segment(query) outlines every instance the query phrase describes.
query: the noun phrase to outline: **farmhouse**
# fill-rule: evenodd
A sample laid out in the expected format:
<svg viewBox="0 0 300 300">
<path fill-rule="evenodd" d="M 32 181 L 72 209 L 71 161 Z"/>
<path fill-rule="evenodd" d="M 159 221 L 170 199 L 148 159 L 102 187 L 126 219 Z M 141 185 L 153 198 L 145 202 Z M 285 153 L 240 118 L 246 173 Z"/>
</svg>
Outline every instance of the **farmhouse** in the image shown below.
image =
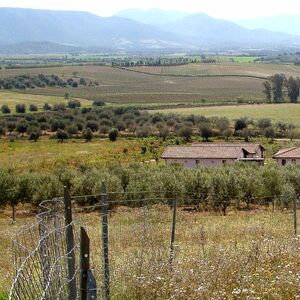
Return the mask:
<svg viewBox="0 0 300 300">
<path fill-rule="evenodd" d="M 183 165 L 188 168 L 193 168 L 199 166 L 219 166 L 225 164 L 231 164 L 237 161 L 250 161 L 260 163 L 258 164 L 263 165 L 264 161 L 263 155 L 264 149 L 261 145 L 252 144 L 248 144 L 245 147 L 244 144 L 226 144 L 216 143 L 214 144 L 204 143 L 202 144 L 193 144 L 189 146 L 171 146 L 167 147 L 162 155 L 162 157 L 168 165 L 174 163 L 178 163 Z"/>
<path fill-rule="evenodd" d="M 289 163 L 293 163 L 299 165 L 300 165 L 300 147 L 292 147 L 290 148 L 282 149 L 276 153 L 273 157 L 273 158 L 277 160 L 278 165 L 284 166 L 285 165 Z"/>
</svg>

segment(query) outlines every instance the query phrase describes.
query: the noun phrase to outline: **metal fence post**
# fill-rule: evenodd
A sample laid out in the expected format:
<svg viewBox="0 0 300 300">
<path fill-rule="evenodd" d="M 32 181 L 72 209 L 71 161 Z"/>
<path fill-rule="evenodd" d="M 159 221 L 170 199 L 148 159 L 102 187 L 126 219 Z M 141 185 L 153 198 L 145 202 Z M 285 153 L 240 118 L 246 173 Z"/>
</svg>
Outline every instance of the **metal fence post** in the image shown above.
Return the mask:
<svg viewBox="0 0 300 300">
<path fill-rule="evenodd" d="M 171 269 L 172 271 L 172 266 L 174 258 L 174 245 L 175 241 L 176 223 L 177 205 L 177 199 L 174 199 L 173 202 L 173 216 L 172 221 L 171 238 L 170 253 L 170 257 L 169 261 Z"/>
<path fill-rule="evenodd" d="M 293 221 L 294 227 L 294 234 L 297 235 L 297 199 L 295 196 L 293 203 L 293 220 L 294 222 Z"/>
<path fill-rule="evenodd" d="M 74 238 L 73 225 L 72 208 L 71 197 L 67 187 L 64 187 L 64 204 L 65 215 L 66 237 L 66 248 L 67 254 L 68 274 L 68 278 L 69 300 L 73 300 L 77 298 L 76 283 L 76 278 L 75 255 L 75 247 Z"/>
<path fill-rule="evenodd" d="M 110 298 L 110 284 L 109 263 L 109 251 L 108 230 L 108 206 L 107 199 L 108 197 L 105 185 L 103 182 L 101 189 L 101 206 L 102 228 L 102 236 L 103 258 L 103 265 L 104 263 L 103 270 L 104 292 L 104 298 L 105 300 L 109 300 Z"/>
</svg>

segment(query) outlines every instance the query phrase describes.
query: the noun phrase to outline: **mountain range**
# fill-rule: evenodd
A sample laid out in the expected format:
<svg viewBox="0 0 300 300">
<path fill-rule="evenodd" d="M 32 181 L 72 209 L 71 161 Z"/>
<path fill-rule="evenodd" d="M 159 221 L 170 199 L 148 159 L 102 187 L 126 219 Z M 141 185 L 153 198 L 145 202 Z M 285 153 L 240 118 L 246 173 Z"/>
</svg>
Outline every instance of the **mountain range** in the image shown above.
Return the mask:
<svg viewBox="0 0 300 300">
<path fill-rule="evenodd" d="M 234 21 L 238 24 L 249 29 L 257 29 L 262 28 L 273 31 L 286 33 L 288 34 L 299 35 L 300 37 L 300 15 L 283 15 L 279 16 L 276 16 L 270 17 L 241 20 Z"/>
<path fill-rule="evenodd" d="M 13 8 L 0 8 L 0 53 L 45 53 L 49 50 L 49 53 L 84 52 L 89 52 L 101 49 L 107 49 L 104 51 L 136 51 L 151 50 L 156 51 L 168 49 L 173 51 L 184 50 L 205 50 L 212 49 L 216 50 L 237 49 L 271 49 L 300 47 L 300 36 L 263 29 L 249 29 L 230 21 L 216 19 L 202 13 L 190 14 L 173 11 L 149 10 L 150 11 L 132 10 L 123 11 L 112 17 L 102 17 L 86 12 L 41 10 Z"/>
</svg>

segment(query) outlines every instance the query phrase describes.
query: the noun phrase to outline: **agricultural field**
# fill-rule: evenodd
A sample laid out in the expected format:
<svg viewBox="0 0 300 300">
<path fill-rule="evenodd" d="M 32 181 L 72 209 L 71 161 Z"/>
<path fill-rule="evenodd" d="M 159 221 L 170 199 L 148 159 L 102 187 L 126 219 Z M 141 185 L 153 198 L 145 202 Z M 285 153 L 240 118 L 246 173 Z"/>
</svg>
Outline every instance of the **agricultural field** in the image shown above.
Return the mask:
<svg viewBox="0 0 300 300">
<path fill-rule="evenodd" d="M 255 105 L 257 104 L 247 105 L 235 105 L 223 106 L 203 107 L 185 108 L 171 109 L 151 110 L 152 113 L 158 112 L 167 114 L 172 113 L 176 114 L 189 115 L 193 114 L 196 115 L 201 115 L 209 117 L 217 116 L 220 117 L 226 117 L 232 121 L 241 117 L 246 117 L 256 119 L 267 118 L 271 119 L 273 123 L 280 121 L 293 124 L 300 127 L 300 104 L 289 104 L 285 103 L 283 104 L 263 104 Z"/>
<path fill-rule="evenodd" d="M 24 69 L 7 69 L 0 70 L 0 78 L 6 78 L 24 74 L 36 75 L 41 74 L 49 75 L 54 74 L 65 80 L 74 77 L 74 71 L 77 78 L 81 77 L 99 82 L 99 86 L 91 87 L 81 86 L 77 88 L 42 88 L 28 89 L 24 93 L 39 95 L 62 96 L 67 92 L 72 97 L 91 100 L 100 99 L 108 103 L 123 104 L 155 104 L 182 103 L 187 104 L 192 103 L 200 105 L 204 103 L 236 103 L 238 99 L 245 102 L 262 102 L 263 97 L 262 86 L 265 77 L 279 73 L 298 77 L 300 67 L 285 65 L 229 63 L 222 64 L 192 64 L 174 67 L 134 67 L 127 70 L 105 66 L 88 65 Z"/>
<path fill-rule="evenodd" d="M 201 64 L 187 64 L 179 66 L 161 66 L 153 67 L 149 66 L 133 67 L 129 67 L 128 70 L 147 73 L 151 74 L 162 75 L 185 76 L 243 76 L 256 77 L 264 79 L 277 73 L 284 74 L 287 76 L 299 76 L 300 70 L 300 66 L 288 65 L 283 65 L 255 63 L 203 63 Z"/>
<path fill-rule="evenodd" d="M 10 108 L 12 113 L 14 113 L 16 104 L 25 104 L 28 110 L 29 105 L 32 104 L 36 105 L 40 111 L 42 109 L 44 104 L 47 103 L 52 106 L 53 104 L 60 103 L 66 103 L 71 99 L 66 99 L 62 96 L 55 96 L 39 95 L 35 95 L 27 94 L 19 92 L 14 92 L 0 91 L 0 107 L 3 105 L 8 105 L 9 109 Z M 86 107 L 91 106 L 92 102 L 91 101 L 79 98 L 78 100 L 81 102 L 81 107 Z M 0 112 L 0 116 L 2 114 L 1 110 Z"/>
<path fill-rule="evenodd" d="M 111 281 L 111 299 L 182 299 L 292 299 L 299 294 L 299 238 L 293 234 L 292 215 L 290 211 L 283 212 L 279 211 L 273 213 L 267 209 L 258 211 L 237 211 L 232 209 L 227 216 L 223 217 L 216 213 L 194 213 L 185 211 L 183 207 L 178 207 L 174 251 L 174 262 L 171 270 L 168 262 L 171 232 L 172 212 L 168 206 L 156 205 L 148 208 L 132 208 L 118 207 L 109 215 L 109 238 Z M 0 216 L 0 224 L 2 231 L 0 237 L 1 252 L 0 265 L 0 270 L 6 269 L 6 272 L 0 272 L 0 298 L 8 293 L 10 287 L 11 269 L 7 258 L 11 259 L 11 245 L 12 233 L 20 229 L 23 225 L 35 222 L 33 217 L 26 215 L 23 211 L 14 225 L 4 211 Z M 91 240 L 91 265 L 98 284 L 99 294 L 102 280 L 101 273 L 101 241 L 100 216 L 99 212 L 79 214 L 75 216 L 86 228 Z"/>
<path fill-rule="evenodd" d="M 0 139 L 0 167 L 7 166 L 14 166 L 20 170 L 25 170 L 29 168 L 39 170 L 52 170 L 55 166 L 66 165 L 72 166 L 87 165 L 104 165 L 113 163 L 118 164 L 118 163 L 127 164 L 137 162 L 144 162 L 156 158 L 162 152 L 163 148 L 159 140 L 124 139 L 120 139 L 113 143 L 106 139 L 95 139 L 91 142 L 87 143 L 83 140 L 77 139 L 70 140 L 60 143 L 53 139 L 44 138 L 36 143 L 25 140 L 17 140 L 10 142 L 6 139 Z M 155 145 L 155 153 L 148 152 L 141 155 L 141 147 Z M 127 149 L 127 154 L 124 153 L 124 149 Z"/>
</svg>

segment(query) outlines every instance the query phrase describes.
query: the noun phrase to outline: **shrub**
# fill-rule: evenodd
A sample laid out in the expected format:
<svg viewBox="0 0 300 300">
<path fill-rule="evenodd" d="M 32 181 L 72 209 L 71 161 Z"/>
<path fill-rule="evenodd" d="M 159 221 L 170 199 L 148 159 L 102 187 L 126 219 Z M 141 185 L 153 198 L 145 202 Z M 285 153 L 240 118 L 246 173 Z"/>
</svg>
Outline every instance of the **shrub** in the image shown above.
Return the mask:
<svg viewBox="0 0 300 300">
<path fill-rule="evenodd" d="M 43 107 L 43 110 L 45 111 L 49 111 L 53 108 L 47 103 L 45 103 Z"/>
<path fill-rule="evenodd" d="M 73 109 L 81 107 L 81 102 L 78 100 L 72 100 L 67 102 L 69 103 L 67 104 L 68 108 Z"/>
<path fill-rule="evenodd" d="M 117 140 L 119 133 L 117 129 L 114 128 L 110 130 L 109 133 L 109 137 L 110 141 L 114 142 L 115 141 Z"/>
<path fill-rule="evenodd" d="M 94 100 L 93 102 L 93 106 L 99 106 L 97 107 L 105 106 L 105 102 L 101 100 Z"/>
<path fill-rule="evenodd" d="M 30 104 L 29 109 L 29 111 L 34 112 L 38 111 L 38 107 L 35 105 L 34 104 Z"/>
<path fill-rule="evenodd" d="M 65 131 L 61 129 L 58 129 L 57 134 L 56 132 L 56 137 L 61 143 L 65 142 L 63 141 L 69 138 L 69 137 L 68 133 Z"/>
<path fill-rule="evenodd" d="M 193 131 L 191 127 L 185 126 L 183 127 L 181 127 L 178 131 L 178 135 L 184 138 L 185 138 L 186 141 L 189 141 L 193 133 Z"/>
<path fill-rule="evenodd" d="M 26 105 L 24 104 L 17 104 L 15 108 L 16 112 L 19 113 L 25 113 L 26 111 Z"/>
<path fill-rule="evenodd" d="M 89 128 L 87 128 L 83 131 L 82 136 L 86 141 L 87 142 L 91 141 L 93 138 L 93 133 L 91 129 Z"/>
<path fill-rule="evenodd" d="M 7 114 L 11 113 L 11 111 L 9 107 L 7 106 L 9 105 L 2 105 L 1 110 L 1 111 L 3 114 Z"/>
</svg>

